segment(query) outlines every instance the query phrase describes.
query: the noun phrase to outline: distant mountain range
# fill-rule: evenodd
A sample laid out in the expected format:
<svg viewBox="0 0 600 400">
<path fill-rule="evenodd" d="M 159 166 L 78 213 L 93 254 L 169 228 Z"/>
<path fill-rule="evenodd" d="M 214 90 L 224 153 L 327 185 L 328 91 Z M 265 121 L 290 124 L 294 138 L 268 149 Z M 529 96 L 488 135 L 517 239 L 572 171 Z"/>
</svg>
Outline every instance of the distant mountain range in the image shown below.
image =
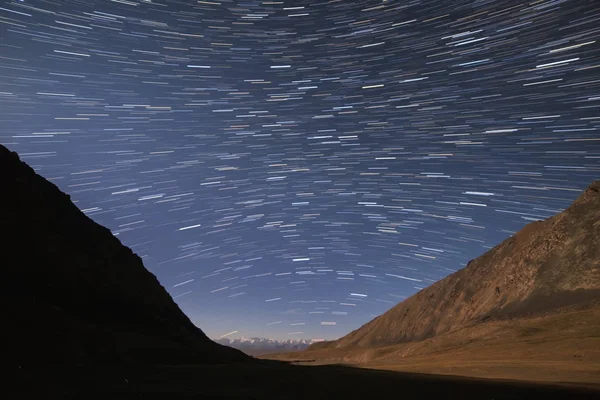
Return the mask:
<svg viewBox="0 0 600 400">
<path fill-rule="evenodd" d="M 298 339 L 278 340 L 267 338 L 254 337 L 250 338 L 242 338 L 233 339 L 223 338 L 214 340 L 218 343 L 243 351 L 245 353 L 253 356 L 272 353 L 280 353 L 305 350 L 312 344 L 319 341 L 308 339 Z"/>
</svg>

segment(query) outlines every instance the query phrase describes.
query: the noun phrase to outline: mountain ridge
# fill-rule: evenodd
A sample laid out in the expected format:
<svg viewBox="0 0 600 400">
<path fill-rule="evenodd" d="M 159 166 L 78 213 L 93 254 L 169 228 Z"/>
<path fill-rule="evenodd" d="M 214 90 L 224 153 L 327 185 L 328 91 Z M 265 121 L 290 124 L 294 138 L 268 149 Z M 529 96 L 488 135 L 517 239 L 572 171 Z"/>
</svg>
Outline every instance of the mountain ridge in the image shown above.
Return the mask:
<svg viewBox="0 0 600 400">
<path fill-rule="evenodd" d="M 210 340 L 180 309 L 154 275 L 145 268 L 140 257 L 118 240 L 109 230 L 90 219 L 71 202 L 69 196 L 38 174 L 15 153 L 0 144 L 0 230 L 4 237 L 0 243 L 0 259 L 5 276 L 1 283 L 3 295 L 8 301 L 5 358 L 13 363 L 72 363 L 132 361 L 155 362 L 216 362 L 245 361 L 251 359 L 240 352 L 220 345 Z"/>
</svg>

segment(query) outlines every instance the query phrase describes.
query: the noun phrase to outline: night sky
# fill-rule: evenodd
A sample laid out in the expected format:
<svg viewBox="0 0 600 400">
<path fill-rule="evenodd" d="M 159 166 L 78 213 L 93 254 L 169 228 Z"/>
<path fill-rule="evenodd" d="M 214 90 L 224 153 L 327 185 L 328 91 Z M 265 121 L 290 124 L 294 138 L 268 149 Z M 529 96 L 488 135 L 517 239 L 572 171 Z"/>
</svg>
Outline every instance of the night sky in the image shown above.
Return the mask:
<svg viewBox="0 0 600 400">
<path fill-rule="evenodd" d="M 344 335 L 421 289 L 459 269 L 530 222 L 548 217 L 566 208 L 600 173 L 600 2 L 596 0 L 485 1 L 308 1 L 36 0 L 12 1 L 0 1 L 0 141 L 69 195 L 87 215 L 108 228 L 139 255 L 190 318 L 211 337 L 334 338 Z"/>
</svg>

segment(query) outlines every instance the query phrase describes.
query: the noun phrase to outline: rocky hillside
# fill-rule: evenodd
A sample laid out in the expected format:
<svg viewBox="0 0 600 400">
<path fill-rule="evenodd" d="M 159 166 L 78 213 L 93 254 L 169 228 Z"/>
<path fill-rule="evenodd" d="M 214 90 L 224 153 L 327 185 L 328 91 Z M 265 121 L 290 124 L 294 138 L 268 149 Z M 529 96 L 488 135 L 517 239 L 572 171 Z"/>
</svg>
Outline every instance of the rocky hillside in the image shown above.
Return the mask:
<svg viewBox="0 0 600 400">
<path fill-rule="evenodd" d="M 600 298 L 600 181 L 596 181 L 566 210 L 546 220 L 529 224 L 516 234 L 471 262 L 463 269 L 419 292 L 363 326 L 338 340 L 314 344 L 310 349 L 315 350 L 329 348 L 369 348 L 423 340 L 485 320 L 533 315 L 547 314 L 566 306 L 583 306 Z"/>
<path fill-rule="evenodd" d="M 2 353 L 4 362 L 22 365 L 37 363 L 74 363 L 132 361 L 167 363 L 198 362 L 230 362 L 250 359 L 239 351 L 214 343 L 188 319 L 153 275 L 145 269 L 141 259 L 103 227 L 86 216 L 54 185 L 38 175 L 14 153 L 0 145 L 0 262 L 3 278 L 0 282 L 5 310 L 2 319 L 4 337 Z"/>
</svg>

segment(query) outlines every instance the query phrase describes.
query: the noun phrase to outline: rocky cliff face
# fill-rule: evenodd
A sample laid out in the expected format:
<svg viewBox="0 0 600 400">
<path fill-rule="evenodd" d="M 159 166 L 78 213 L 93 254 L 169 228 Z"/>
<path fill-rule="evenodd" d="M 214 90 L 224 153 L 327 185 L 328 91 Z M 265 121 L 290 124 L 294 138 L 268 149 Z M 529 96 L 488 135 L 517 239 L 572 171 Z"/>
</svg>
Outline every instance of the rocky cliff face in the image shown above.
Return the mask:
<svg viewBox="0 0 600 400">
<path fill-rule="evenodd" d="M 157 362 L 230 362 L 250 359 L 240 352 L 214 343 L 188 319 L 153 275 L 143 267 L 142 260 L 107 230 L 86 216 L 54 185 L 38 175 L 14 153 L 0 145 L 0 264 L 3 276 L 1 283 L 4 302 L 3 330 L 8 340 L 4 341 L 3 359 L 15 363 L 140 361 Z"/>
<path fill-rule="evenodd" d="M 566 210 L 546 220 L 529 224 L 516 234 L 471 262 L 463 269 L 419 292 L 363 326 L 340 339 L 311 346 L 312 350 L 327 348 L 367 348 L 421 340 L 435 336 L 491 318 L 509 318 L 542 313 L 551 313 L 564 306 L 583 306 L 591 301 L 600 299 L 600 181 L 596 181 Z"/>
</svg>

